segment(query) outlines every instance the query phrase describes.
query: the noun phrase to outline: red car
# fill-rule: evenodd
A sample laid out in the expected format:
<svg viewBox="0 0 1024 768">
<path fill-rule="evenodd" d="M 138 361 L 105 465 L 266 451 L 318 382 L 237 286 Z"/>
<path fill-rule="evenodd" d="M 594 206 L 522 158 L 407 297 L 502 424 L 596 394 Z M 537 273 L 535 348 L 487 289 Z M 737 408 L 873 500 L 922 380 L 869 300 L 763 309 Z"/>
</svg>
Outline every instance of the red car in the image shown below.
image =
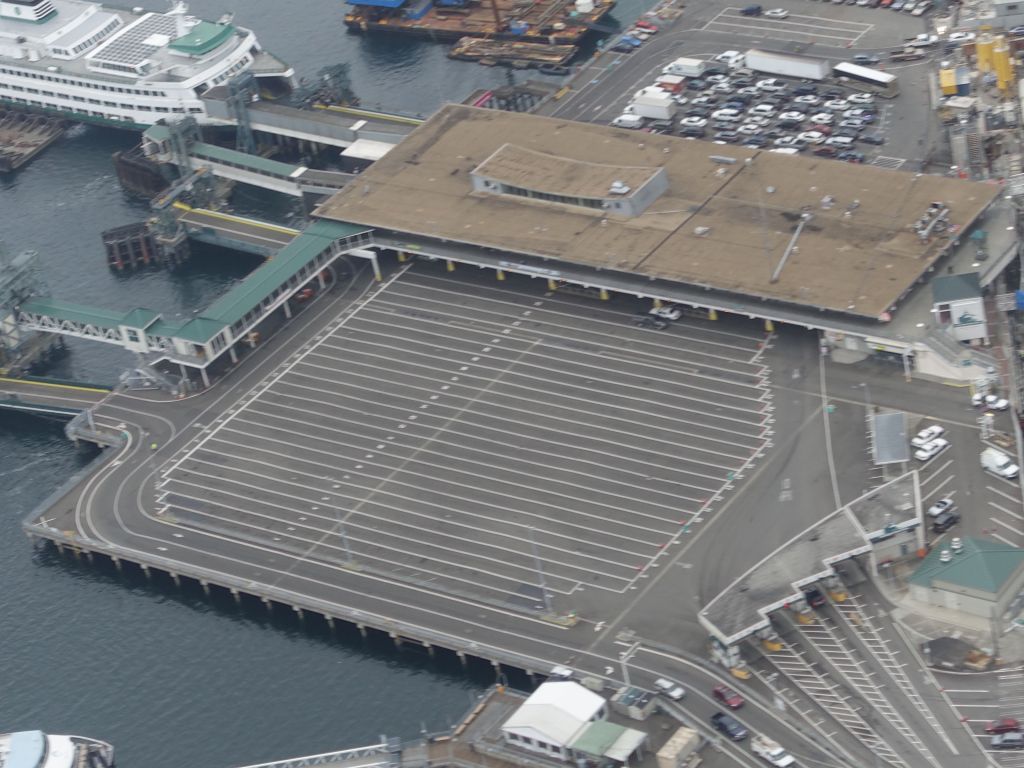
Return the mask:
<svg viewBox="0 0 1024 768">
<path fill-rule="evenodd" d="M 649 33 L 655 33 L 659 30 L 658 26 L 650 22 L 643 20 L 639 20 L 634 25 L 635 27 Z"/>
<path fill-rule="evenodd" d="M 1010 717 L 1002 717 L 988 723 L 985 727 L 986 734 L 999 734 L 1018 731 L 1021 729 L 1019 721 Z"/>
<path fill-rule="evenodd" d="M 734 690 L 724 685 L 717 685 L 712 690 L 713 697 L 729 708 L 734 710 L 742 707 L 745 703 L 743 698 Z"/>
</svg>

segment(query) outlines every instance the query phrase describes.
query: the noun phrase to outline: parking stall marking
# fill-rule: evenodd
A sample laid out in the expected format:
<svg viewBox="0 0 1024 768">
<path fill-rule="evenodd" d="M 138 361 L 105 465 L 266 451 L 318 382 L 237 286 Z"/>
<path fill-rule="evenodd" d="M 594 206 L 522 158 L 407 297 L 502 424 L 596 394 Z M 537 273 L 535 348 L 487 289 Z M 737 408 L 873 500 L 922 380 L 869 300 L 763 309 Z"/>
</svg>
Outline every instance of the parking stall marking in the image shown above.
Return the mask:
<svg viewBox="0 0 1024 768">
<path fill-rule="evenodd" d="M 840 675 L 872 707 L 916 749 L 928 760 L 934 759 L 932 753 L 907 723 L 874 678 L 876 673 L 856 653 L 853 647 L 839 636 L 830 618 L 819 614 L 812 624 L 796 626 L 803 640 L 814 646 L 821 655 Z"/>
<path fill-rule="evenodd" d="M 725 9 L 703 25 L 701 29 L 705 31 L 719 31 L 757 37 L 772 37 L 784 39 L 805 38 L 809 41 L 835 41 L 854 45 L 873 28 L 873 24 L 841 20 L 798 14 L 791 14 L 785 19 L 770 19 L 763 16 L 749 17 L 742 15 L 739 8 L 730 8 Z"/>
<path fill-rule="evenodd" d="M 906 159 L 886 156 L 882 155 L 873 159 L 870 164 L 876 166 L 896 170 L 902 167 L 907 162 Z"/>
<path fill-rule="evenodd" d="M 555 595 L 590 587 L 619 592 L 631 587 L 697 516 L 723 495 L 766 446 L 770 383 L 757 357 L 761 339 L 703 329 L 662 334 L 633 328 L 604 308 L 596 320 L 583 308 L 560 304 L 549 311 L 538 299 L 508 292 L 497 311 L 490 296 L 458 295 L 411 274 L 392 295 L 382 289 L 359 317 L 335 325 L 250 391 L 239 406 L 207 427 L 167 470 L 161 490 L 171 520 L 248 540 L 266 540 L 290 555 L 335 562 L 353 559 L 389 576 L 506 605 L 536 608 L 538 559 Z M 537 529 L 537 558 L 524 544 Z M 682 360 L 703 354 L 696 373 Z M 659 360 L 680 369 L 666 379 Z"/>
<path fill-rule="evenodd" d="M 894 766 L 906 765 L 891 748 L 839 692 L 839 686 L 825 679 L 789 642 L 779 641 L 783 648 L 776 651 L 762 651 L 762 656 L 799 690 L 813 692 L 813 702 L 822 708 L 856 738 L 882 759 Z M 771 690 L 776 690 L 774 682 L 762 677 Z"/>
</svg>

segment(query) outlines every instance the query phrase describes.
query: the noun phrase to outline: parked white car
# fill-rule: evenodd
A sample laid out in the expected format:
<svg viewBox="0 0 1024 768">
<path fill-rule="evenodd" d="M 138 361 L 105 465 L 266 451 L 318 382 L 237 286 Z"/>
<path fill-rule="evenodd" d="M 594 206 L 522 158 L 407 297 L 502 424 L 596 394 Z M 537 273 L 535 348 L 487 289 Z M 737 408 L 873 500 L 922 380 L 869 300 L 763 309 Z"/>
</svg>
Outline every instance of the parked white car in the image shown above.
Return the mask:
<svg viewBox="0 0 1024 768">
<path fill-rule="evenodd" d="M 942 438 L 937 438 L 926 444 L 914 453 L 915 458 L 920 461 L 925 462 L 933 458 L 949 447 L 949 442 Z"/>
<path fill-rule="evenodd" d="M 911 440 L 911 445 L 917 448 L 922 447 L 933 440 L 942 436 L 946 432 L 943 426 L 935 424 L 927 427 L 918 432 Z"/>
<path fill-rule="evenodd" d="M 653 308 L 649 310 L 649 314 L 668 320 L 676 321 L 682 318 L 683 314 L 682 310 L 677 306 L 669 304 Z"/>
<path fill-rule="evenodd" d="M 865 105 L 869 105 L 874 103 L 874 99 L 873 95 L 866 93 L 854 93 L 846 97 L 846 101 L 852 104 Z"/>
<path fill-rule="evenodd" d="M 707 119 L 697 116 L 688 116 L 680 119 L 679 124 L 682 127 L 697 127 L 702 128 L 707 125 Z"/>
<path fill-rule="evenodd" d="M 933 517 L 937 517 L 944 513 L 952 510 L 955 506 L 954 501 L 950 498 L 941 498 L 930 506 L 927 511 L 928 516 Z"/>
<path fill-rule="evenodd" d="M 801 112 L 793 111 L 789 111 L 779 114 L 779 120 L 786 120 L 799 122 L 803 122 L 806 118 L 806 114 Z"/>
<path fill-rule="evenodd" d="M 806 94 L 797 97 L 792 101 L 797 104 L 804 104 L 812 106 L 815 106 L 821 103 L 821 98 L 813 94 Z"/>
<path fill-rule="evenodd" d="M 815 113 L 810 118 L 810 122 L 818 124 L 829 125 L 833 123 L 835 118 L 833 114 L 828 112 Z"/>
<path fill-rule="evenodd" d="M 764 12 L 763 16 L 766 18 L 777 19 L 784 19 L 788 17 L 790 13 L 786 10 L 781 8 L 775 8 Z"/>
<path fill-rule="evenodd" d="M 827 109 L 834 111 L 842 111 L 849 108 L 849 102 L 842 99 L 831 99 L 833 100 L 826 101 L 823 106 Z"/>
<path fill-rule="evenodd" d="M 826 139 L 825 135 L 817 131 L 806 131 L 798 134 L 795 138 L 800 141 L 810 144 L 822 144 Z"/>
</svg>

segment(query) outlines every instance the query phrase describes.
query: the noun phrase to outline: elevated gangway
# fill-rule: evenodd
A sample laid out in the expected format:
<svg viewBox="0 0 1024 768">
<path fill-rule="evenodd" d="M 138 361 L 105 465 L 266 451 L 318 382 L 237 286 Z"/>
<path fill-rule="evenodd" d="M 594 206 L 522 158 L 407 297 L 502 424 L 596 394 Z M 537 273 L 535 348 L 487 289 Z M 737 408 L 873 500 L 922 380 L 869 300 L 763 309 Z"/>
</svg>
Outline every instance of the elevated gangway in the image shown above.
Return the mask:
<svg viewBox="0 0 1024 768">
<path fill-rule="evenodd" d="M 161 163 L 174 163 L 189 173 L 205 166 L 216 176 L 294 196 L 332 194 L 342 188 L 354 178 L 355 174 L 336 171 L 317 170 L 203 142 L 188 140 L 184 158 L 180 156 L 172 139 L 172 129 L 164 125 L 155 125 L 146 130 L 143 136 L 143 152 L 146 157 Z"/>
<path fill-rule="evenodd" d="M 226 353 L 237 363 L 236 344 L 245 343 L 253 329 L 272 313 L 282 308 L 286 318 L 291 316 L 290 299 L 314 282 L 321 289 L 327 286 L 327 271 L 338 258 L 351 257 L 369 259 L 379 280 L 380 274 L 369 228 L 319 219 L 300 232 L 292 232 L 283 227 L 278 234 L 289 239 L 274 256 L 207 308 L 182 321 L 168 321 L 151 309 L 137 308 L 124 312 L 80 305 L 45 297 L 29 298 L 15 309 L 17 329 L 59 334 L 117 345 L 137 354 L 148 366 L 163 361 L 179 364 L 183 379 L 187 369 L 197 369 L 205 385 L 209 385 L 207 367 Z M 233 217 L 206 211 L 206 218 L 238 224 Z"/>
<path fill-rule="evenodd" d="M 261 221 L 224 212 L 192 207 L 182 202 L 174 202 L 172 206 L 179 222 L 184 226 L 189 237 L 198 241 L 268 257 L 274 255 L 300 235 L 301 230 Z"/>
<path fill-rule="evenodd" d="M 400 764 L 401 755 L 400 748 L 387 741 L 358 748 L 293 758 L 247 766 L 243 768 L 383 768 Z M 398 752 L 393 751 L 397 748 Z"/>
</svg>

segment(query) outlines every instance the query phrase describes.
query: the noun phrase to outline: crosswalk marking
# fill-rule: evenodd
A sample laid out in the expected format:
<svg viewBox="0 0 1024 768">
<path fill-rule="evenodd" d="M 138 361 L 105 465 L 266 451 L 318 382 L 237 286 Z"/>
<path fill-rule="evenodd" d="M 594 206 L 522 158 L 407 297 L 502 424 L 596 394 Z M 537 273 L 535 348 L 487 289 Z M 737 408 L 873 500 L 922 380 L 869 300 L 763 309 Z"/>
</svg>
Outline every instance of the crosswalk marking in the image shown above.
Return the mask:
<svg viewBox="0 0 1024 768">
<path fill-rule="evenodd" d="M 871 164 L 876 166 L 895 170 L 900 168 L 906 163 L 906 159 L 886 156 L 880 156 L 872 160 Z"/>
</svg>

